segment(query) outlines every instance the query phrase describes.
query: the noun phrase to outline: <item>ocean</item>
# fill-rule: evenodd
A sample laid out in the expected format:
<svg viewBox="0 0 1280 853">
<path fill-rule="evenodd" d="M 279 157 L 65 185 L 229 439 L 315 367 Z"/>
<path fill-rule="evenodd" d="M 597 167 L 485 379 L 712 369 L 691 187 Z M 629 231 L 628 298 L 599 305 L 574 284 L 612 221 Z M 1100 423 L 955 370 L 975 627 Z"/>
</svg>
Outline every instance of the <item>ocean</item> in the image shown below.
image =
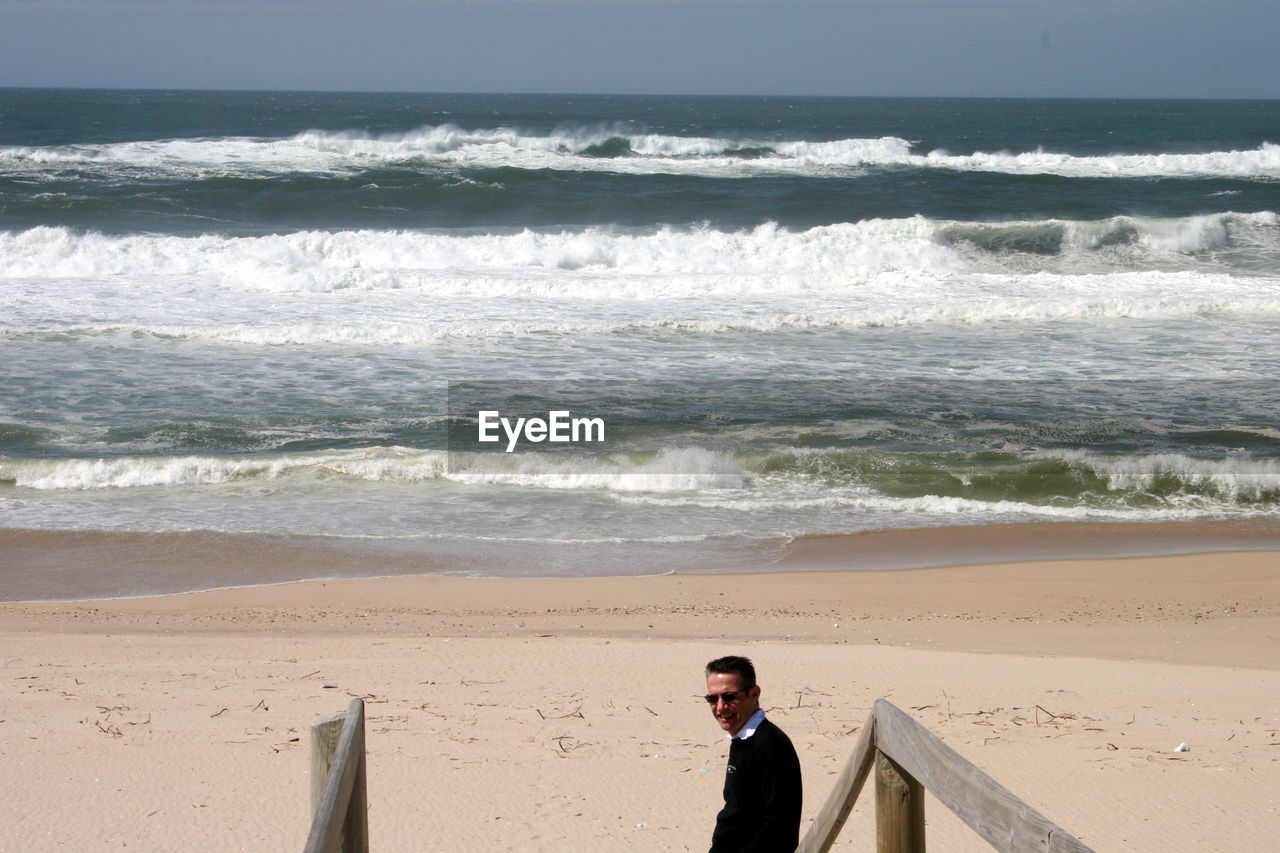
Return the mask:
<svg viewBox="0 0 1280 853">
<path fill-rule="evenodd" d="M 477 575 L 586 576 L 768 568 L 796 538 L 963 525 L 1224 522 L 1274 526 L 1280 504 L 1280 102 L 761 98 L 0 90 L 0 529 L 290 537 L 368 553 L 367 574 L 384 573 L 380 555 L 419 556 L 441 571 Z M 479 442 L 482 412 L 547 420 L 554 411 L 601 424 L 600 440 Z M 119 577 L 120 593 L 148 591 Z"/>
</svg>

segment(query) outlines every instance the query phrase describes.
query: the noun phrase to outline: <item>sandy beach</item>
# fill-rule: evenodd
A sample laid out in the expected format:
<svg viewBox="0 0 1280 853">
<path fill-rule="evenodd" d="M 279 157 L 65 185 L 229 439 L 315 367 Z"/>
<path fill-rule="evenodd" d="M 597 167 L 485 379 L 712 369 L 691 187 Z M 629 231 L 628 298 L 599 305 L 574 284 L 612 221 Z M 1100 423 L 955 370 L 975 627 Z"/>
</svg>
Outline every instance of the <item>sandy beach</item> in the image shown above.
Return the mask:
<svg viewBox="0 0 1280 853">
<path fill-rule="evenodd" d="M 1165 557 L 1026 562 L 884 572 L 787 572 L 596 579 L 483 579 L 433 576 L 283 584 L 163 597 L 0 605 L 3 668 L 0 744 L 4 765 L 0 847 L 6 850 L 144 849 L 297 850 L 309 823 L 308 725 L 362 696 L 367 701 L 370 843 L 378 850 L 705 850 L 720 796 L 727 745 L 700 699 L 704 661 L 723 653 L 746 653 L 758 663 L 766 711 L 796 742 L 805 778 L 804 828 L 826 799 L 877 697 L 887 697 L 1036 808 L 1097 850 L 1265 850 L 1280 830 L 1280 563 L 1274 551 L 1236 551 Z M 930 843 L 947 850 L 990 849 L 934 801 L 926 810 Z M 867 789 L 836 849 L 872 849 L 873 800 Z"/>
</svg>

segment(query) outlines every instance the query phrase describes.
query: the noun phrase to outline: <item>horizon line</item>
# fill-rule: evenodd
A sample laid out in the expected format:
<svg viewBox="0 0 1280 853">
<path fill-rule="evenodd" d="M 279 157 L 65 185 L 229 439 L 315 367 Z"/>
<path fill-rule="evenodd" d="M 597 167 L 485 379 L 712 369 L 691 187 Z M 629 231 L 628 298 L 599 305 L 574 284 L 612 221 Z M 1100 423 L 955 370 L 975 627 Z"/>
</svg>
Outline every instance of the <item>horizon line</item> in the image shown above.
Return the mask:
<svg viewBox="0 0 1280 853">
<path fill-rule="evenodd" d="M 0 92 L 21 91 L 92 92 L 118 93 L 133 92 L 168 93 L 245 94 L 378 95 L 423 96 L 522 97 L 738 99 L 749 100 L 783 99 L 826 100 L 935 100 L 1145 102 L 1235 102 L 1280 103 L 1280 98 L 1237 96 L 1116 96 L 1094 95 L 1005 95 L 881 94 L 721 93 L 677 93 L 613 92 L 438 90 L 356 88 L 352 89 L 300 88 L 231 88 L 211 86 L 176 87 L 158 86 L 126 86 L 14 85 L 0 85 Z"/>
</svg>

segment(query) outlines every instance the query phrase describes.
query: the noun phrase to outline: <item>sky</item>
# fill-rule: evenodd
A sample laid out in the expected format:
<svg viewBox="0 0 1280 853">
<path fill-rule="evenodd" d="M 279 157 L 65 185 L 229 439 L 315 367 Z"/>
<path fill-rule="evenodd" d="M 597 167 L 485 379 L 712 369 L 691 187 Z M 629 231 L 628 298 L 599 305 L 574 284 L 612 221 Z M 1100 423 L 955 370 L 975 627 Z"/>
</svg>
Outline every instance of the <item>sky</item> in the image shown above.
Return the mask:
<svg viewBox="0 0 1280 853">
<path fill-rule="evenodd" d="M 462 92 L 1150 98 L 1280 98 L 1279 0 L 694 0 L 112 0 L 0 0 L 0 86 Z"/>
</svg>

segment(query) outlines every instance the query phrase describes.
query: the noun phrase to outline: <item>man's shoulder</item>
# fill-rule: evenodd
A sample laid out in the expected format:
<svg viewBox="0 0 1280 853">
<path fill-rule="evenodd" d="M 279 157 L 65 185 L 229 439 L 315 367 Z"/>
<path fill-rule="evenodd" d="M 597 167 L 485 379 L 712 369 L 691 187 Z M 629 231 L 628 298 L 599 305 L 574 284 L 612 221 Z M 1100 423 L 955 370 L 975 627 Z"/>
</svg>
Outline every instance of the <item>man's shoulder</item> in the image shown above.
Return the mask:
<svg viewBox="0 0 1280 853">
<path fill-rule="evenodd" d="M 787 737 L 784 731 L 775 723 L 766 716 L 761 721 L 757 729 L 757 733 L 768 733 L 772 736 L 776 736 Z"/>
<path fill-rule="evenodd" d="M 757 730 L 753 740 L 759 739 L 757 756 L 759 761 L 771 768 L 772 772 L 780 774 L 782 778 L 788 778 L 798 785 L 801 771 L 798 755 L 790 739 L 780 727 L 766 719 Z"/>
<path fill-rule="evenodd" d="M 785 743 L 787 747 L 791 747 L 791 741 L 787 734 L 777 725 L 766 717 L 761 723 L 757 729 L 754 737 L 761 737 L 763 742 L 776 742 L 780 744 Z"/>
</svg>

